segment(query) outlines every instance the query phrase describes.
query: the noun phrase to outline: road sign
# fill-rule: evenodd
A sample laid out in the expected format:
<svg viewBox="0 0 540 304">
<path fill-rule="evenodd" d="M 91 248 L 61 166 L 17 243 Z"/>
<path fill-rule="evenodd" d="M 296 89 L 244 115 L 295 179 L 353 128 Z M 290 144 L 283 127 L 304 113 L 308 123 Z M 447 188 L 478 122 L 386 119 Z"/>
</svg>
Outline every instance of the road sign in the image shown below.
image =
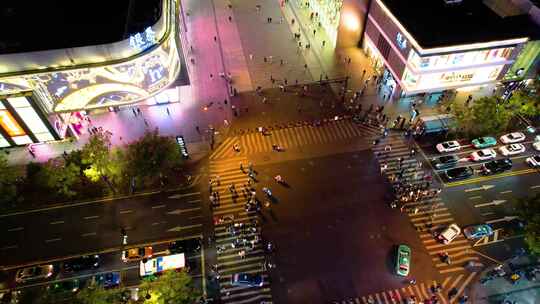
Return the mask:
<svg viewBox="0 0 540 304">
<path fill-rule="evenodd" d="M 180 151 L 182 155 L 182 157 L 186 159 L 189 158 L 189 154 L 188 153 L 186 144 L 183 136 L 179 135 L 180 136 L 176 136 L 176 141 L 180 149 Z"/>
<path fill-rule="evenodd" d="M 499 205 L 506 202 L 506 200 L 493 200 L 492 202 L 479 204 L 475 205 L 476 209 L 477 208 L 493 205 Z"/>
<path fill-rule="evenodd" d="M 482 191 L 483 190 L 485 191 L 495 187 L 494 185 L 483 185 L 483 186 L 475 188 L 465 189 L 465 192 Z"/>
</svg>

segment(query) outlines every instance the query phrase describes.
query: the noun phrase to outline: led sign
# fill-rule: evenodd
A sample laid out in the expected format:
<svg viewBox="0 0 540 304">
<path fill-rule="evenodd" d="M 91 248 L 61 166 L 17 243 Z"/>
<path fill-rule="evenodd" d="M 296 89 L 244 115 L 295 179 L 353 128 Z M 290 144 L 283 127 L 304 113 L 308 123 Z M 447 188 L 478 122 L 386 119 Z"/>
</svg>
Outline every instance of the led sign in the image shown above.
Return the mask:
<svg viewBox="0 0 540 304">
<path fill-rule="evenodd" d="M 7 132 L 9 136 L 14 137 L 18 136 L 27 135 L 26 134 L 22 128 L 9 112 L 7 110 L 3 109 L 4 110 L 0 110 L 0 126 Z"/>
<path fill-rule="evenodd" d="M 185 159 L 189 158 L 189 155 L 187 151 L 187 147 L 184 139 L 183 136 L 176 136 L 176 141 L 180 149 L 180 151 L 184 159 L 185 157 Z"/>
<path fill-rule="evenodd" d="M 151 27 L 147 27 L 145 31 L 141 33 L 137 33 L 129 37 L 129 45 L 134 49 L 138 51 L 141 51 L 155 44 L 156 44 L 157 41 L 155 32 L 153 31 Z"/>
<path fill-rule="evenodd" d="M 402 50 L 407 48 L 407 41 L 405 37 L 400 33 L 398 32 L 396 36 L 396 40 L 397 44 L 398 45 L 401 50 L 402 48 Z"/>
</svg>

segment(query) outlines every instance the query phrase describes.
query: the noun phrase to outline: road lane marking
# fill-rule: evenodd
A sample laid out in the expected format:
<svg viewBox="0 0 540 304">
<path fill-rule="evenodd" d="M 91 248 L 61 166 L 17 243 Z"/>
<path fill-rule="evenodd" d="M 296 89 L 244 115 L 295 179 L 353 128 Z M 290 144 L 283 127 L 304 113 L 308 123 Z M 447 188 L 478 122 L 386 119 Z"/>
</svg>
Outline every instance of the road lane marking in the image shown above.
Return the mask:
<svg viewBox="0 0 540 304">
<path fill-rule="evenodd" d="M 498 174 L 489 176 L 481 177 L 474 178 L 456 182 L 446 183 L 443 185 L 446 187 L 453 187 L 460 186 L 473 183 L 478 183 L 490 180 L 497 179 L 505 177 L 508 177 L 528 174 L 530 173 L 534 173 L 539 172 L 535 169 L 523 169 L 525 170 L 512 171 L 505 173 Z"/>
<path fill-rule="evenodd" d="M 83 219 L 88 220 L 92 219 L 96 219 L 100 217 L 98 216 L 86 216 L 88 217 L 84 217 Z"/>
<path fill-rule="evenodd" d="M 496 213 L 493 212 L 488 212 L 480 214 L 483 216 L 486 216 L 491 215 Z"/>
<path fill-rule="evenodd" d="M 167 232 L 178 232 L 184 230 L 190 229 L 191 228 L 195 228 L 202 227 L 202 224 L 194 224 L 196 225 L 181 226 L 177 226 L 167 230 Z"/>
<path fill-rule="evenodd" d="M 512 193 L 512 190 L 508 190 L 504 191 L 501 191 L 500 194 L 503 194 Z"/>
<path fill-rule="evenodd" d="M 189 219 L 193 219 L 202 218 L 202 216 L 192 216 L 194 217 L 189 217 Z"/>
<path fill-rule="evenodd" d="M 540 188 L 540 185 L 536 185 L 534 186 L 529 187 L 532 189 Z"/>
<path fill-rule="evenodd" d="M 62 240 L 61 238 L 53 238 L 55 239 L 50 239 L 44 241 L 47 243 L 56 242 Z"/>
<path fill-rule="evenodd" d="M 126 214 L 131 213 L 134 211 L 132 210 L 122 210 L 118 213 L 122 214 Z"/>
<path fill-rule="evenodd" d="M 150 207 L 153 209 L 157 209 L 166 207 L 166 205 L 164 204 L 160 204 L 162 205 L 157 205 Z"/>
<path fill-rule="evenodd" d="M 97 233 L 95 232 L 89 232 L 91 233 L 86 233 L 80 235 L 83 237 L 85 237 L 97 235 Z"/>
<path fill-rule="evenodd" d="M 62 221 L 53 221 L 55 222 L 50 222 L 50 225 L 64 224 L 66 222 Z"/>
<path fill-rule="evenodd" d="M 24 227 L 15 227 L 17 228 L 13 228 L 6 230 L 9 232 L 14 232 L 24 230 Z"/>
<path fill-rule="evenodd" d="M 196 192 L 192 193 L 178 194 L 177 194 L 169 196 L 168 198 L 171 199 L 178 199 L 184 197 L 199 195 L 200 195 L 200 192 Z"/>
<path fill-rule="evenodd" d="M 473 200 L 483 198 L 480 196 L 472 196 L 474 197 L 469 197 L 470 200 Z"/>
<path fill-rule="evenodd" d="M 11 245 L 9 246 L 5 246 L 0 248 L 1 250 L 5 250 L 14 249 L 18 248 L 18 245 Z"/>
</svg>

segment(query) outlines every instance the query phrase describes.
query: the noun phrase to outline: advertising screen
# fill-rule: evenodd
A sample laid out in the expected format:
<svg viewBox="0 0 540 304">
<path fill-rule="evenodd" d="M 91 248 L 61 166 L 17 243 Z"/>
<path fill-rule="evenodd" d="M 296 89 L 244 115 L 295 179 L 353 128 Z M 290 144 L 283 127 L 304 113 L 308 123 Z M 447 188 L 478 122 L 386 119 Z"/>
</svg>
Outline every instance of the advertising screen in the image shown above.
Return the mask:
<svg viewBox="0 0 540 304">
<path fill-rule="evenodd" d="M 177 254 L 165 256 L 161 256 L 154 258 L 150 259 L 145 263 L 142 261 L 140 261 L 140 276 L 142 277 L 151 275 L 159 273 L 164 271 L 169 270 L 177 269 L 185 267 L 185 257 L 184 253 L 180 253 L 182 254 Z"/>
<path fill-rule="evenodd" d="M 507 48 L 503 48 L 456 53 L 423 57 L 420 57 L 415 51 L 411 50 L 408 60 L 408 64 L 414 69 L 423 71 L 456 67 L 464 66 L 463 67 L 480 64 L 503 62 L 509 59 L 514 48 L 512 46 Z"/>
<path fill-rule="evenodd" d="M 6 110 L 1 108 L 0 113 L 0 126 L 7 132 L 10 137 L 22 136 L 26 134 L 23 129 L 10 113 Z"/>
</svg>

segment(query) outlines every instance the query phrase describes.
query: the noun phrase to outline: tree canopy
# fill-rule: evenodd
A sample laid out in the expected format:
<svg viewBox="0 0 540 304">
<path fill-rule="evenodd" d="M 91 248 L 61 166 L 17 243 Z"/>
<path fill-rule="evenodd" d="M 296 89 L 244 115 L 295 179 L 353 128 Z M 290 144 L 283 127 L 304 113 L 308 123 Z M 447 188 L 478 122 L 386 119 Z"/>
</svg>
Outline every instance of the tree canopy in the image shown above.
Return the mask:
<svg viewBox="0 0 540 304">
<path fill-rule="evenodd" d="M 167 304 L 171 303 L 182 304 L 189 304 L 193 303 L 200 298 L 200 294 L 195 288 L 194 290 L 192 279 L 186 271 L 181 271 L 169 270 L 154 279 L 148 279 L 144 280 L 140 287 L 141 293 L 144 297 L 145 293 L 151 296 L 143 303 L 150 304 Z"/>
<path fill-rule="evenodd" d="M 540 255 L 540 194 L 536 194 L 535 196 L 525 198 L 518 200 L 518 208 L 519 214 L 522 219 L 526 221 L 525 232 L 525 241 L 528 246 L 530 251 L 536 255 Z"/>
<path fill-rule="evenodd" d="M 9 204 L 13 204 L 17 197 L 17 187 L 16 183 L 17 179 L 17 175 L 13 169 L 9 167 L 7 160 L 3 152 L 0 156 L 0 204 L 2 205 Z"/>
</svg>

